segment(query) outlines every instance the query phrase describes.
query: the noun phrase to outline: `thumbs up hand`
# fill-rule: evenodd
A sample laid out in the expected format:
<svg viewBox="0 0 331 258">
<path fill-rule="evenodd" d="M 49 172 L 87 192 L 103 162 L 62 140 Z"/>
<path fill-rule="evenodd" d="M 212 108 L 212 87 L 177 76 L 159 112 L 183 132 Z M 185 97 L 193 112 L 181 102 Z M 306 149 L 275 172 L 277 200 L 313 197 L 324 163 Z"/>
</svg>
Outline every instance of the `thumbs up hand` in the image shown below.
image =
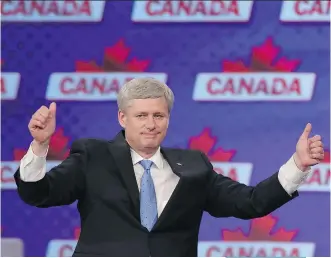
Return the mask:
<svg viewBox="0 0 331 258">
<path fill-rule="evenodd" d="M 56 105 L 54 102 L 50 104 L 49 109 L 45 106 L 40 107 L 33 115 L 30 121 L 28 126 L 30 133 L 34 139 L 34 142 L 38 144 L 39 145 L 48 145 L 50 139 L 55 130 L 56 124 Z"/>
<path fill-rule="evenodd" d="M 312 128 L 312 124 L 308 123 L 305 128 L 297 143 L 296 148 L 296 152 L 294 155 L 294 159 L 296 164 L 301 171 L 305 171 L 306 170 L 311 166 L 315 165 L 321 162 L 324 158 L 324 153 L 323 144 L 321 138 L 322 137 L 318 135 L 312 136 L 314 137 L 309 138 L 309 133 L 310 135 Z"/>
</svg>

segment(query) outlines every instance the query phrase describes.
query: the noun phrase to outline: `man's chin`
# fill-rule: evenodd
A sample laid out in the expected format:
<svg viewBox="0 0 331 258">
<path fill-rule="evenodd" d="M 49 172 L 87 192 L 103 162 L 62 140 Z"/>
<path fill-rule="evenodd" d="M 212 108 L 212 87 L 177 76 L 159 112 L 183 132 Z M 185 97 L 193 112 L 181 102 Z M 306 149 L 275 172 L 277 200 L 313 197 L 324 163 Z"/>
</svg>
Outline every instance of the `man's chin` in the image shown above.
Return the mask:
<svg viewBox="0 0 331 258">
<path fill-rule="evenodd" d="M 159 146 L 159 142 L 155 139 L 148 139 L 147 141 L 147 139 L 142 143 L 144 144 L 142 144 L 144 148 L 158 148 Z"/>
</svg>

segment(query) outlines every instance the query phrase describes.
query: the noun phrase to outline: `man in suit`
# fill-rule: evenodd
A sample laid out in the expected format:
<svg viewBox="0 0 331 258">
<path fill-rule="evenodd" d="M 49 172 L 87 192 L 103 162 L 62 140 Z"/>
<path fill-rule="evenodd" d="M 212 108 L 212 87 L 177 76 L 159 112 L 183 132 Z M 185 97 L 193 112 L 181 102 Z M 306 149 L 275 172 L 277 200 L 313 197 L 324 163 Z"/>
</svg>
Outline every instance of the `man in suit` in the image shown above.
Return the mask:
<svg viewBox="0 0 331 258">
<path fill-rule="evenodd" d="M 77 200 L 81 221 L 81 233 L 73 256 L 197 256 L 198 231 L 204 210 L 215 217 L 234 217 L 242 219 L 250 219 L 264 216 L 298 196 L 297 189 L 307 176 L 311 167 L 324 158 L 323 146 L 320 135 L 309 138 L 311 124 L 307 125 L 297 144 L 295 153 L 278 171 L 254 187 L 242 184 L 216 173 L 205 155 L 201 151 L 174 149 L 160 147 L 168 129 L 170 114 L 174 100 L 173 94 L 167 85 L 151 78 L 132 79 L 122 87 L 118 96 L 118 120 L 123 129 L 113 140 L 81 139 L 73 142 L 70 154 L 61 164 L 46 173 L 46 157 L 50 138 L 55 129 L 56 104 L 52 103 L 49 108 L 43 106 L 33 115 L 28 126 L 33 140 L 27 153 L 23 158 L 15 177 L 19 195 L 23 201 L 30 205 L 43 208 L 70 204 Z"/>
</svg>

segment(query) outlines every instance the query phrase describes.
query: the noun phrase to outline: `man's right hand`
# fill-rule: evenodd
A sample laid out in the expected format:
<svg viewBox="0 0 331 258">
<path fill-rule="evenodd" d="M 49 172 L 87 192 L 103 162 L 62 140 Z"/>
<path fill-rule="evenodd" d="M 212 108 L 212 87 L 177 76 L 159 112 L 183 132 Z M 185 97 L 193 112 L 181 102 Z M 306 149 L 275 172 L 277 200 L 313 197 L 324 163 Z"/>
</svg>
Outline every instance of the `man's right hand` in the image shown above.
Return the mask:
<svg viewBox="0 0 331 258">
<path fill-rule="evenodd" d="M 45 106 L 40 107 L 33 115 L 29 123 L 28 127 L 31 134 L 34 140 L 32 144 L 32 149 L 35 154 L 39 156 L 43 156 L 47 151 L 50 139 L 53 134 L 55 130 L 56 124 L 56 103 L 52 102 L 48 108 Z"/>
</svg>

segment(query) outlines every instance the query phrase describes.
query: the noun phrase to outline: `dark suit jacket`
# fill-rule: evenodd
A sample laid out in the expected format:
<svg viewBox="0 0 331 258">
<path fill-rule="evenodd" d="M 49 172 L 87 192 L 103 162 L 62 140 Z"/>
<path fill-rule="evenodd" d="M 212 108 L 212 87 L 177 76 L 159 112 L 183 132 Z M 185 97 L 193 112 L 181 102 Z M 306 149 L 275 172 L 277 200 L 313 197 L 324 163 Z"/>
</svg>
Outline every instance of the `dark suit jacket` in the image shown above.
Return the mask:
<svg viewBox="0 0 331 258">
<path fill-rule="evenodd" d="M 290 197 L 280 184 L 276 173 L 254 187 L 241 184 L 214 172 L 211 164 L 201 151 L 161 148 L 161 152 L 170 165 L 172 169 L 180 178 L 179 182 L 165 208 L 151 232 L 147 231 L 140 223 L 139 200 L 139 192 L 134 173 L 129 147 L 124 138 L 124 132 L 120 132 L 114 140 L 108 141 L 89 139 L 78 140 L 73 143 L 69 157 L 60 164 L 49 171 L 44 178 L 37 182 L 22 182 L 18 170 L 15 175 L 19 195 L 24 202 L 30 205 L 42 208 L 71 204 L 78 199 L 78 208 L 81 219 L 81 233 L 73 256 L 197 256 L 198 233 L 203 212 L 205 211 L 215 217 L 234 217 L 242 219 L 250 219 L 265 216 L 297 196 L 297 191 Z"/>
</svg>

